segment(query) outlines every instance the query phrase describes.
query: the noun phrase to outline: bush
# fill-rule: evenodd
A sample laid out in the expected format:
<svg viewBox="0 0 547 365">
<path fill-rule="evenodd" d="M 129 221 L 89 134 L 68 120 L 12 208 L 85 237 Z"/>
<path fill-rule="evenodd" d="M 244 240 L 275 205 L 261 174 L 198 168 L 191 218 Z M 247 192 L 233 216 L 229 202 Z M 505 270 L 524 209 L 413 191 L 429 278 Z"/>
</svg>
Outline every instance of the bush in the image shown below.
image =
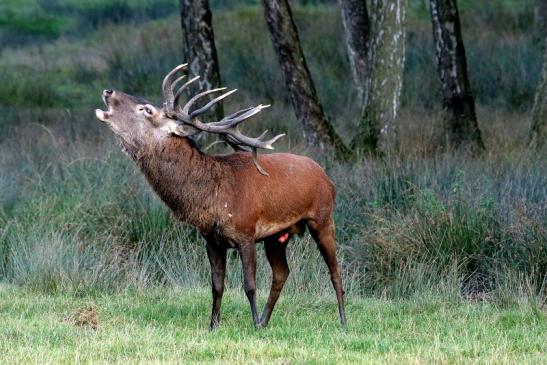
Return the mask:
<svg viewBox="0 0 547 365">
<path fill-rule="evenodd" d="M 348 178 L 349 171 L 343 170 L 335 175 L 339 192 L 339 208 L 336 216 L 340 242 L 344 242 L 346 261 L 358 277 L 363 277 L 361 290 L 366 293 L 382 293 L 397 297 L 448 283 L 458 286 L 464 295 L 473 296 L 478 293 L 495 292 L 496 287 L 507 287 L 507 272 L 517 273 L 534 284 L 536 294 L 542 290 L 547 273 L 547 257 L 543 253 L 547 246 L 547 229 L 545 211 L 537 198 L 545 193 L 545 170 L 538 166 L 539 160 L 516 167 L 502 160 L 471 161 L 449 156 L 442 158 L 395 161 L 389 161 L 352 171 L 352 176 Z"/>
</svg>

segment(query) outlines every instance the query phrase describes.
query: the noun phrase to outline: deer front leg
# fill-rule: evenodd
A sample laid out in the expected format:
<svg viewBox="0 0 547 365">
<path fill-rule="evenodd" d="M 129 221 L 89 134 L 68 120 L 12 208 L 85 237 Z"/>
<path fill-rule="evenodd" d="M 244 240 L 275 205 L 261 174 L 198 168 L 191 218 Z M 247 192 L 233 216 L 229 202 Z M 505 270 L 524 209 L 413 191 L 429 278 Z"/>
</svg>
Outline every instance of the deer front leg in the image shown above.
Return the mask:
<svg viewBox="0 0 547 365">
<path fill-rule="evenodd" d="M 207 243 L 206 248 L 211 268 L 212 288 L 212 294 L 213 298 L 212 311 L 210 325 L 210 329 L 213 330 L 217 328 L 219 324 L 221 303 L 224 290 L 224 286 L 226 265 L 226 248 L 222 247 L 213 239 L 207 239 Z"/>
<path fill-rule="evenodd" d="M 244 289 L 250 304 L 252 317 L 253 322 L 255 326 L 259 325 L 258 315 L 256 305 L 256 247 L 254 242 L 250 242 L 241 245 L 238 249 L 242 264 L 244 279 Z"/>
</svg>

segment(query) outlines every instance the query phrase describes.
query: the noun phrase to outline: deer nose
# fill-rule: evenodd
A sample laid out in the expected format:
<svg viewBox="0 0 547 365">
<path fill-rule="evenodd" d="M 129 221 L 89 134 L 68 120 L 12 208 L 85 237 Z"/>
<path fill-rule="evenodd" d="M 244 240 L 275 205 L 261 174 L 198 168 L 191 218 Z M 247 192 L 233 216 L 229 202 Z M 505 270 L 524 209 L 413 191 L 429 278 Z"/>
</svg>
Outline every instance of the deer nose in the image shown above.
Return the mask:
<svg viewBox="0 0 547 365">
<path fill-rule="evenodd" d="M 103 95 L 106 97 L 108 97 L 112 95 L 113 94 L 113 90 L 109 89 L 105 89 L 103 92 Z"/>
</svg>

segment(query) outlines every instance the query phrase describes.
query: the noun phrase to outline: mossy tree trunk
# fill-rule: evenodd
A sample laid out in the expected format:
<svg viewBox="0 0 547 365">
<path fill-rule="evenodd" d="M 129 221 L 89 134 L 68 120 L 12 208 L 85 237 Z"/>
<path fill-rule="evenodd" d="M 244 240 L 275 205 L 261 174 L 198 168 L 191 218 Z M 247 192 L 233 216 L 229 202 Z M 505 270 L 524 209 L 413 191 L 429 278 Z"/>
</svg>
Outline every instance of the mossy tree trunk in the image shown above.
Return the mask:
<svg viewBox="0 0 547 365">
<path fill-rule="evenodd" d="M 183 54 L 184 62 L 188 62 L 191 75 L 200 75 L 200 79 L 191 86 L 188 91 L 188 95 L 194 95 L 199 92 L 219 87 L 220 81 L 219 67 L 214 38 L 212 19 L 212 14 L 209 7 L 208 0 L 180 0 L 180 6 L 181 24 L 183 36 Z M 222 103 L 219 103 L 202 118 L 206 121 L 219 120 L 223 117 Z M 201 103 L 204 104 L 217 95 L 211 95 L 202 99 Z"/>
<path fill-rule="evenodd" d="M 368 92 L 357 131 L 351 145 L 352 149 L 367 154 L 377 154 L 379 150 L 379 142 L 381 134 L 394 137 L 396 129 L 394 125 L 394 121 L 400 107 L 400 98 L 402 87 L 405 56 L 405 36 L 406 0 L 371 0 L 371 33 L 367 55 L 367 59 L 370 67 L 368 85 Z"/>
<path fill-rule="evenodd" d="M 442 84 L 443 104 L 445 111 L 445 125 L 447 136 L 447 147 L 457 149 L 465 148 L 475 153 L 485 149 L 478 125 L 475 110 L 475 105 L 468 77 L 465 50 L 463 42 L 461 28 L 456 0 L 430 0 L 430 6 L 436 55 L 437 70 Z"/>
<path fill-rule="evenodd" d="M 357 93 L 358 105 L 365 105 L 367 98 L 370 79 L 369 65 L 370 65 L 369 57 L 371 26 L 366 3 L 366 0 L 339 0 L 339 2 L 345 34 L 349 61 Z"/>
<path fill-rule="evenodd" d="M 317 96 L 315 88 L 301 47 L 297 29 L 287 0 L 263 0 L 264 14 L 271 37 L 274 49 L 281 67 L 287 89 L 297 118 L 303 127 L 305 140 L 309 146 L 327 153 L 334 153 L 336 157 L 343 159 L 349 157 L 350 152 L 344 144 L 325 115 Z"/>
<path fill-rule="evenodd" d="M 529 138 L 529 144 L 532 149 L 538 149 L 545 145 L 545 140 L 547 137 L 547 35 L 545 35 L 544 50 L 544 56 L 543 67 L 539 84 L 538 85 L 533 106 L 531 122 L 531 128 Z"/>
</svg>

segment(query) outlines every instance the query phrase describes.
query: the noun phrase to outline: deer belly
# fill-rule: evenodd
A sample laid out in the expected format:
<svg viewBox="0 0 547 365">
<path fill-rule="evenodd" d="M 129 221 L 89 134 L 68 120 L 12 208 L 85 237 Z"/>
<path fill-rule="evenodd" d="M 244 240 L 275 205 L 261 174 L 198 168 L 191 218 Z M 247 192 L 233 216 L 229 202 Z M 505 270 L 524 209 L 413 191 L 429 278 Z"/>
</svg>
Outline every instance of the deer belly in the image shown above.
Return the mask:
<svg viewBox="0 0 547 365">
<path fill-rule="evenodd" d="M 269 222 L 271 223 L 263 222 L 259 222 L 256 224 L 255 235 L 255 239 L 258 240 L 268 237 L 283 230 L 285 230 L 290 227 L 296 223 L 296 221 L 287 221 L 285 222 Z"/>
<path fill-rule="evenodd" d="M 257 223 L 256 228 L 255 238 L 257 241 L 273 235 L 278 235 L 278 238 L 281 244 L 282 243 L 286 242 L 291 236 L 296 235 L 302 235 L 305 230 L 305 224 L 303 220 L 299 219 L 296 219 L 282 223 L 276 222 L 278 223 L 263 224 L 265 223 Z"/>
</svg>

